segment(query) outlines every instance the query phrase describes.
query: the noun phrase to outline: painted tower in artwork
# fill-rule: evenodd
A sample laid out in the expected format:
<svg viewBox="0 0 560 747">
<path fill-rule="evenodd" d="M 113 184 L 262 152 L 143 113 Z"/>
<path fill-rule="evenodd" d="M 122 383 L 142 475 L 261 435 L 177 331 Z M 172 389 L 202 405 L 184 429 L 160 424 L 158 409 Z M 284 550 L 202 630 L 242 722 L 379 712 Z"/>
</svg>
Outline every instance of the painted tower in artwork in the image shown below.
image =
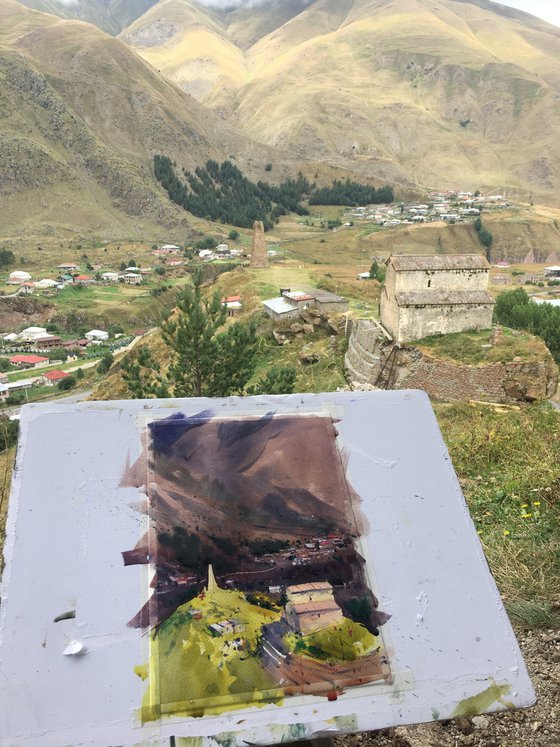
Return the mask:
<svg viewBox="0 0 560 747">
<path fill-rule="evenodd" d="M 217 584 L 211 563 L 208 567 L 208 578 L 207 593 L 211 594 L 215 592 L 219 588 Z"/>
<path fill-rule="evenodd" d="M 262 221 L 255 221 L 253 225 L 253 232 L 252 247 L 250 263 L 250 267 L 255 269 L 266 268 L 268 265 L 268 260 L 265 235 L 264 230 L 264 225 Z"/>
</svg>

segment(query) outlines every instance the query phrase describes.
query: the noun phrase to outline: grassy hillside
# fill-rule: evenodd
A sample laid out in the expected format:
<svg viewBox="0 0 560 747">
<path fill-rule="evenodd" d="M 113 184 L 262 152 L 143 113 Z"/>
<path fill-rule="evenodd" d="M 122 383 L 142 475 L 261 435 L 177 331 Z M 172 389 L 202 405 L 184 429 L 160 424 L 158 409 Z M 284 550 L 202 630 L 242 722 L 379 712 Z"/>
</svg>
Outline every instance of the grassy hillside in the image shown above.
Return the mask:
<svg viewBox="0 0 560 747">
<path fill-rule="evenodd" d="M 172 80 L 258 140 L 310 157 L 349 167 L 362 174 L 407 185 L 474 188 L 510 186 L 522 194 L 554 201 L 560 178 L 560 147 L 556 135 L 560 122 L 555 103 L 560 85 L 560 32 L 556 28 L 519 11 L 482 0 L 461 3 L 456 0 L 397 0 L 387 3 L 376 0 L 316 0 L 312 2 L 266 3 L 253 9 L 220 14 L 199 7 L 194 0 L 162 0 L 123 32 L 122 38 Z"/>
<path fill-rule="evenodd" d="M 0 6 L 0 106 L 4 114 L 0 123 L 0 209 L 2 213 L 1 238 L 34 234 L 40 236 L 96 233 L 102 238 L 157 237 L 163 229 L 189 230 L 188 215 L 171 204 L 152 177 L 152 156 L 163 151 L 188 170 L 210 157 L 222 160 L 233 152 L 244 169 L 255 158 L 261 165 L 272 159 L 270 149 L 258 146 L 226 126 L 161 76 L 119 41 L 90 26 L 77 21 L 61 21 L 54 16 L 33 12 L 13 0 L 4 0 Z"/>
<path fill-rule="evenodd" d="M 75 19 L 94 24 L 108 33 L 115 34 L 128 25 L 145 12 L 156 0 L 74 0 L 69 2 L 64 0 L 18 0 L 24 5 L 32 9 L 53 14 L 65 19 Z"/>
</svg>

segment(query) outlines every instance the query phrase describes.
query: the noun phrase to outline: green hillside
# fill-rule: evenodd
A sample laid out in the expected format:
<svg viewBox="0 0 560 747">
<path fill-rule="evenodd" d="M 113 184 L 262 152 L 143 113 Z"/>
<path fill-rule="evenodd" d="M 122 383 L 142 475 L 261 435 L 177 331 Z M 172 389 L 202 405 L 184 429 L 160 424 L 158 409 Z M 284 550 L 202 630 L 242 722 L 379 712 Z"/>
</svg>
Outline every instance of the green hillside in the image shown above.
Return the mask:
<svg viewBox="0 0 560 747">
<path fill-rule="evenodd" d="M 280 619 L 280 610 L 272 611 L 250 604 L 243 593 L 216 588 L 197 597 L 183 605 L 150 636 L 150 675 L 149 688 L 144 699 L 142 710 L 143 721 L 159 718 L 159 711 L 184 715 L 198 715 L 216 713 L 246 707 L 253 702 L 267 704 L 277 700 L 282 696 L 271 676 L 264 670 L 255 654 L 262 626 Z M 233 618 L 242 620 L 243 631 L 214 638 L 208 626 Z M 192 619 L 193 610 L 200 611 L 201 619 Z M 235 642 L 241 636 L 244 642 L 238 649 Z"/>
</svg>

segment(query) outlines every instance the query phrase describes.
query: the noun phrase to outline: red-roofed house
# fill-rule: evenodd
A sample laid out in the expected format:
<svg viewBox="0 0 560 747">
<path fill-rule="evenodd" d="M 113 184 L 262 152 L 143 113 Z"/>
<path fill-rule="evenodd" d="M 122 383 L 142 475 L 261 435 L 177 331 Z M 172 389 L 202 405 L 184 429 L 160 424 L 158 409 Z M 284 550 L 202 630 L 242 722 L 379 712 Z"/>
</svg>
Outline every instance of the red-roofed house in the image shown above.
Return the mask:
<svg viewBox="0 0 560 747">
<path fill-rule="evenodd" d="M 95 278 L 92 277 L 87 275 L 78 275 L 74 277 L 74 283 L 76 283 L 84 285 L 90 284 L 94 284 L 96 283 Z"/>
<path fill-rule="evenodd" d="M 242 305 L 241 296 L 238 295 L 234 296 L 230 296 L 222 299 L 222 305 L 226 306 L 228 316 L 235 316 L 242 309 Z"/>
<path fill-rule="evenodd" d="M 12 365 L 18 366 L 22 368 L 33 368 L 38 367 L 45 364 L 49 362 L 48 358 L 41 356 L 34 355 L 20 354 L 21 355 L 16 355 L 10 358 L 9 361 Z"/>
<path fill-rule="evenodd" d="M 59 370 L 54 370 L 44 374 L 41 378 L 42 383 L 47 386 L 54 386 L 64 379 L 70 376 L 70 374 L 66 372 Z"/>
</svg>

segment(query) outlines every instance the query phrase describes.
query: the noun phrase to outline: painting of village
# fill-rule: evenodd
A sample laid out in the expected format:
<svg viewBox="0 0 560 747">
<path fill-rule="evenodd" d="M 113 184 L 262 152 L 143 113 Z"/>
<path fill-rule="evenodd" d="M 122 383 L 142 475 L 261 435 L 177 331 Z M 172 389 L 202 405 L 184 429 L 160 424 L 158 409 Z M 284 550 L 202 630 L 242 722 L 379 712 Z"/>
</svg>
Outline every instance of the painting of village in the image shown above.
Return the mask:
<svg viewBox="0 0 560 747">
<path fill-rule="evenodd" d="M 380 630 L 387 619 L 370 587 L 359 540 L 368 529 L 360 510 L 360 500 L 346 479 L 344 455 L 337 444 L 336 422 L 323 415 L 274 415 L 225 419 L 205 411 L 194 417 L 175 416 L 149 424 L 144 457 L 129 472 L 128 479 L 148 484 L 150 530 L 133 549 L 122 552 L 125 565 L 148 563 L 153 570 L 150 599 L 128 624 L 143 630 L 149 639 L 149 663 L 136 670 L 148 682 L 140 717 L 146 722 L 167 715 L 201 716 L 261 704 L 278 703 L 298 693 L 336 700 L 348 687 L 391 681 L 390 668 Z"/>
</svg>

